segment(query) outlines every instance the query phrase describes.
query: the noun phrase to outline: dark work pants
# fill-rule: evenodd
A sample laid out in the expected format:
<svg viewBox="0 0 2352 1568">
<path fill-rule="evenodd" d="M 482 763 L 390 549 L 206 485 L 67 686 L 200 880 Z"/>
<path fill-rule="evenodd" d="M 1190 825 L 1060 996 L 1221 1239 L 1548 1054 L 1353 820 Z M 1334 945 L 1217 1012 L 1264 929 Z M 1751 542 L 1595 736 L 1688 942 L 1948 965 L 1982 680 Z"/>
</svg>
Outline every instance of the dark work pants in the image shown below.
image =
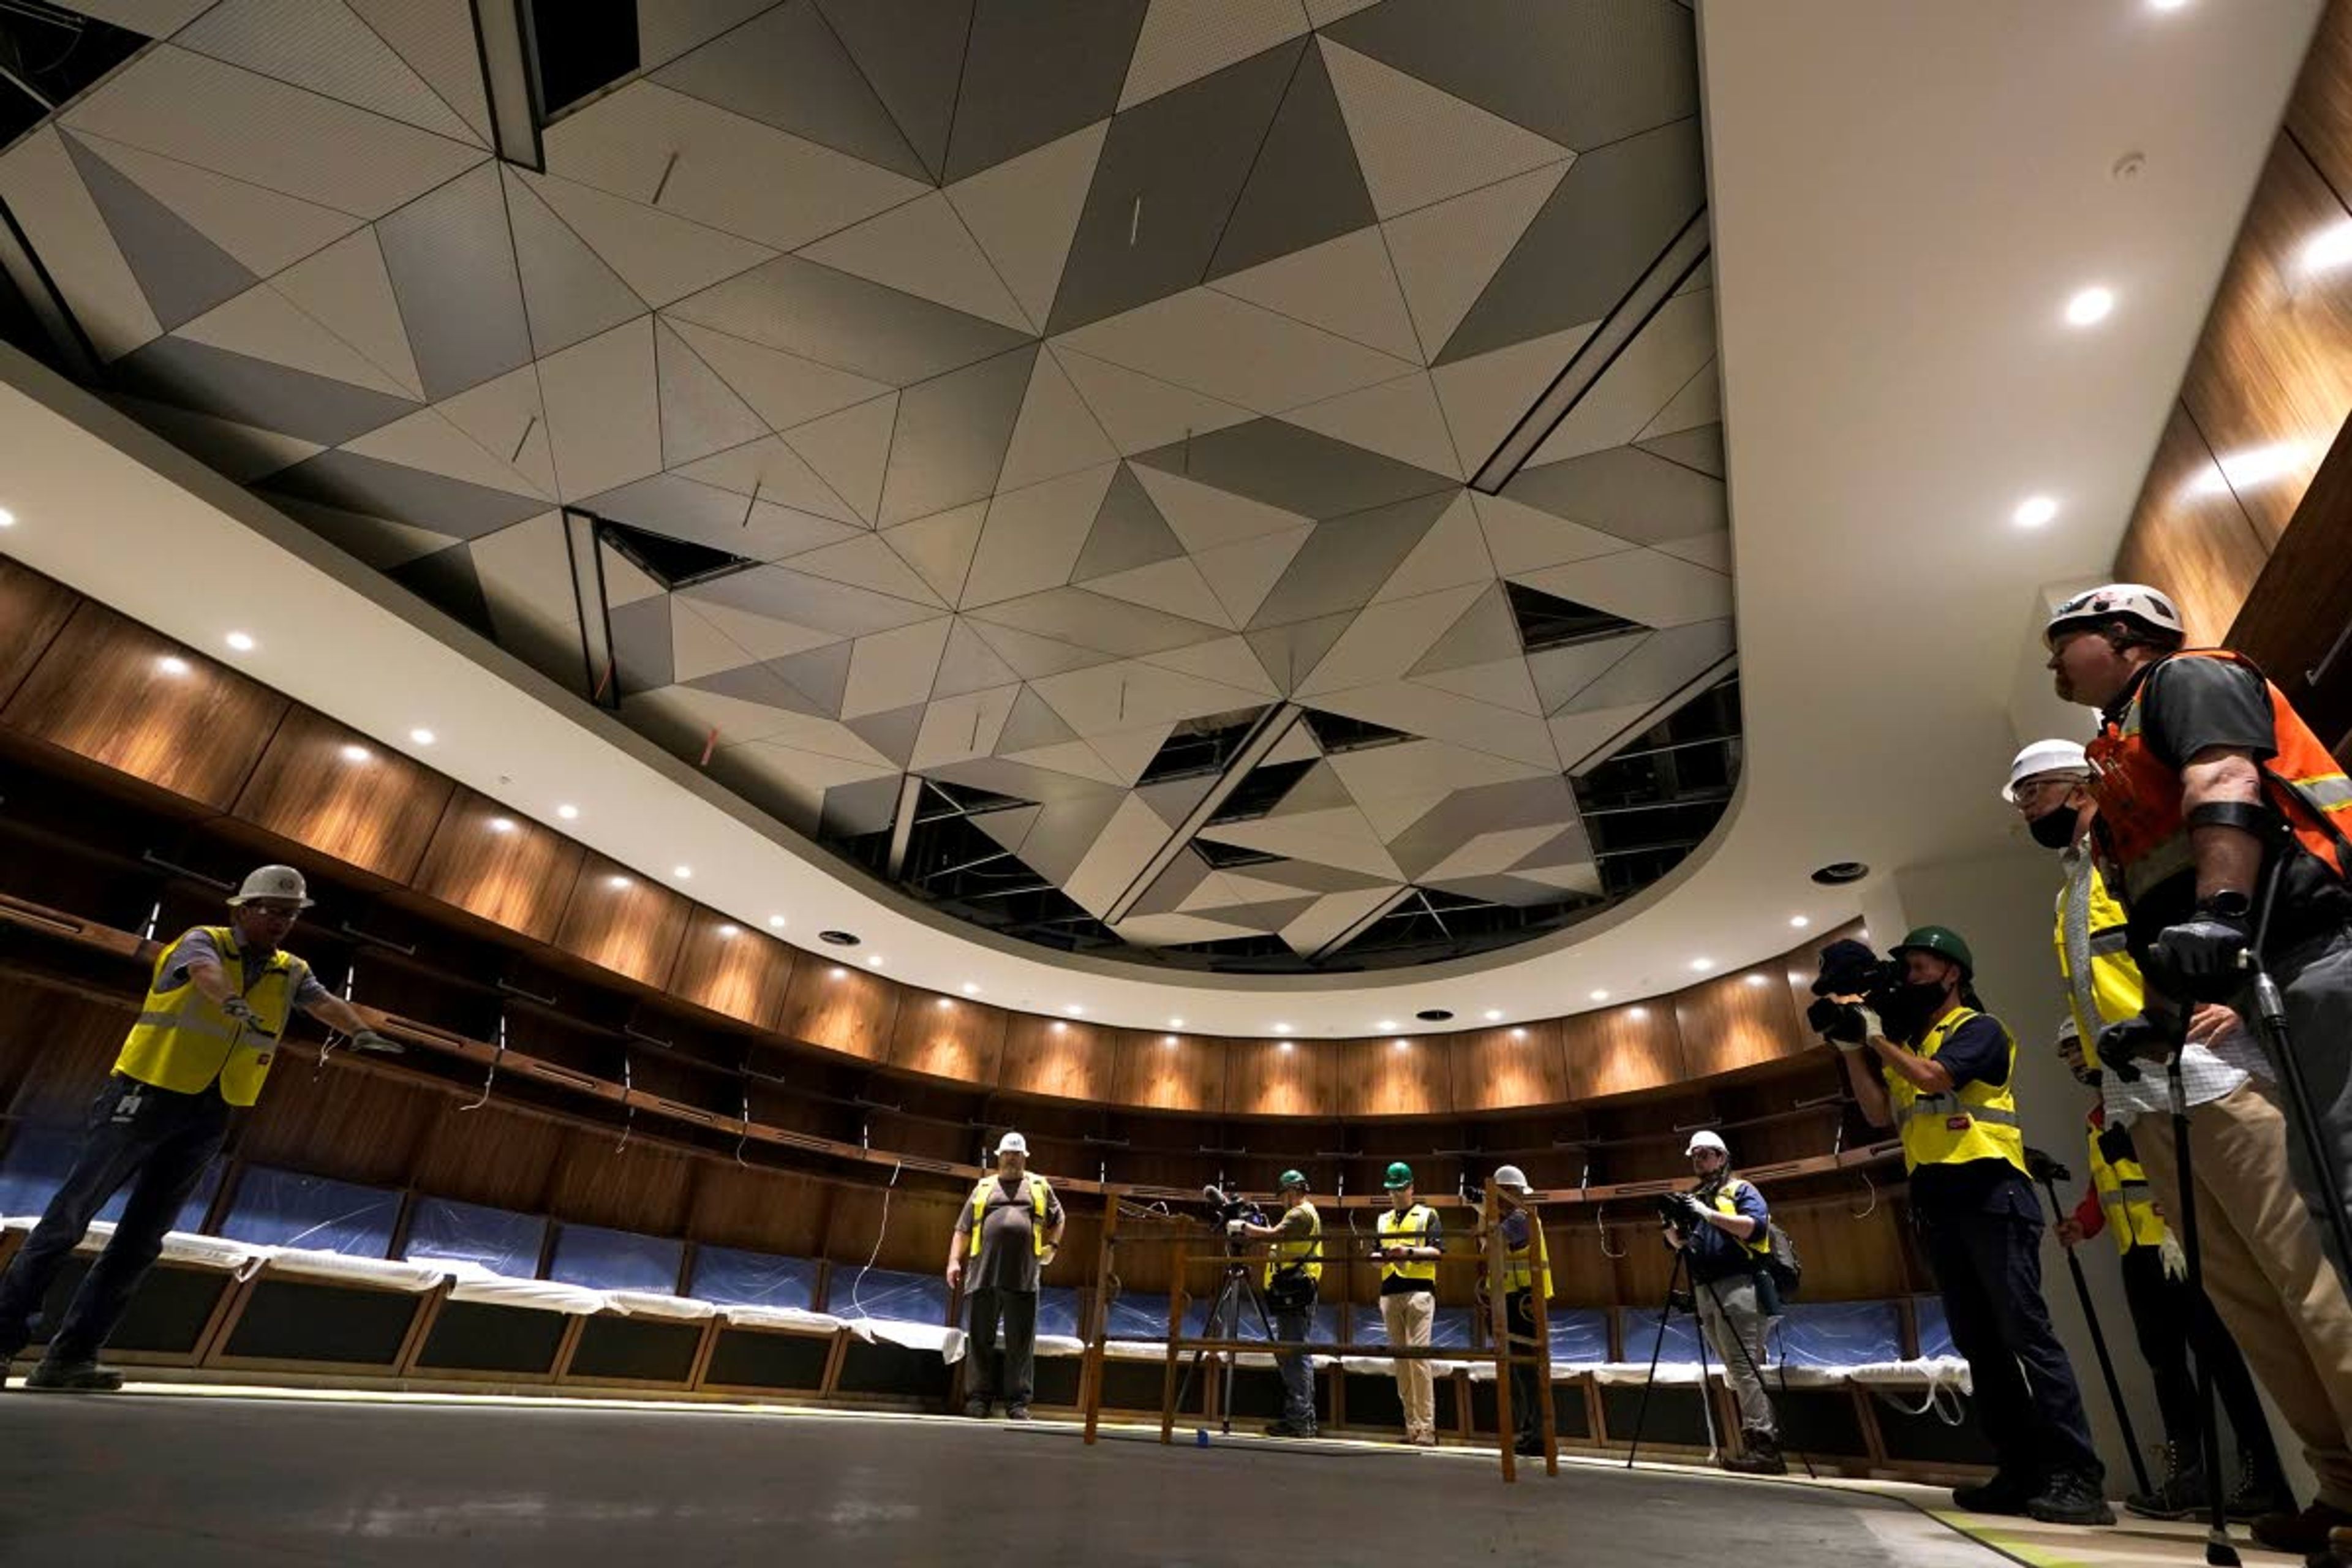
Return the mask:
<svg viewBox="0 0 2352 1568">
<path fill-rule="evenodd" d="M 127 1181 L 134 1182 L 126 1209 L 111 1238 L 79 1286 L 51 1341 L 48 1357 L 62 1363 L 93 1359 L 114 1330 L 134 1292 L 160 1254 L 163 1237 L 225 1141 L 229 1109 L 215 1091 L 182 1095 L 118 1076 L 110 1077 L 90 1107 L 81 1150 L 64 1183 L 0 1280 L 0 1350 L 12 1355 L 36 1338 L 34 1321 L 57 1275 L 85 1235 L 94 1216 Z"/>
<path fill-rule="evenodd" d="M 2053 1328 L 2042 1295 L 2040 1263 L 2041 1223 L 2012 1215 L 1967 1213 L 1921 1217 L 1922 1241 L 1944 1301 L 1954 1345 L 1970 1367 L 1976 1421 L 1997 1453 L 2000 1473 L 2036 1483 L 2060 1469 L 2084 1469 L 2103 1478 L 2071 1363 Z"/>
<path fill-rule="evenodd" d="M 1511 1394 L 1516 1438 L 1522 1440 L 1541 1440 L 1542 1426 L 1538 1368 L 1533 1364 L 1513 1363 L 1509 1370 Z M 1536 1350 L 1532 1289 L 1512 1290 L 1506 1296 L 1506 1317 L 1513 1355 L 1533 1356 Z"/>
<path fill-rule="evenodd" d="M 2201 1409 L 2190 1364 L 2191 1352 L 2212 1376 L 2216 1392 L 2255 1481 L 2274 1483 L 2284 1491 L 2283 1473 L 2264 1410 L 2237 1345 L 2204 1295 L 2164 1273 L 2160 1251 L 2155 1247 L 2137 1246 L 2120 1255 L 2122 1276 L 2140 1351 L 2150 1370 L 2167 1437 L 2183 1468 L 2201 1464 Z M 2219 1483 L 2229 1483 L 2226 1469 Z"/>
<path fill-rule="evenodd" d="M 990 1401 L 1001 1397 L 1008 1409 L 1025 1407 L 1031 1401 L 1034 1384 L 1034 1349 L 1038 1298 L 1036 1292 L 982 1288 L 972 1292 L 969 1352 L 973 1363 L 973 1383 L 967 1392 L 967 1400 Z M 1003 1349 L 997 1349 L 999 1325 L 1003 1330 Z"/>
<path fill-rule="evenodd" d="M 1272 1311 L 1272 1325 L 1276 1341 L 1302 1348 L 1276 1352 L 1276 1358 L 1283 1389 L 1283 1420 L 1294 1426 L 1309 1432 L 1318 1426 L 1315 1401 L 1315 1376 L 1310 1355 L 1303 1347 L 1312 1330 L 1315 1301 L 1311 1296 L 1305 1305 L 1294 1310 Z"/>
</svg>

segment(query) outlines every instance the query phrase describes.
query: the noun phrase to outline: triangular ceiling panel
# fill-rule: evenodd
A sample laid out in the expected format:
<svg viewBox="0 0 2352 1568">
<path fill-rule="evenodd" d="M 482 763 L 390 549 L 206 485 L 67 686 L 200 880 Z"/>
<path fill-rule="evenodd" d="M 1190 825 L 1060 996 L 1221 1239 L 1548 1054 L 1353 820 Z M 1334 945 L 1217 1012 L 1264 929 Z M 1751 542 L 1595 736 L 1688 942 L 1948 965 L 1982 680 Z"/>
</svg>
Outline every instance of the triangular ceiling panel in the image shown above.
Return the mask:
<svg viewBox="0 0 2352 1568">
<path fill-rule="evenodd" d="M 1570 163 L 1561 160 L 1401 216 L 1382 225 L 1387 248 L 1421 342 L 1423 363 L 1433 362 L 1492 277 L 1568 172 Z"/>
<path fill-rule="evenodd" d="M 434 405 L 435 408 L 483 449 L 506 459 L 541 493 L 557 495 L 558 488 L 537 365 L 529 365 Z"/>
<path fill-rule="evenodd" d="M 1418 673 L 1414 677 L 1420 683 L 1534 717 L 1542 717 L 1543 710 L 1525 660 L 1515 656 L 1493 662 Z"/>
<path fill-rule="evenodd" d="M 1076 131 L 1046 145 L 946 188 L 946 195 L 1020 305 L 1032 330 L 1044 331 L 1110 123 L 1105 121 Z"/>
<path fill-rule="evenodd" d="M 1217 279 L 1213 288 L 1407 361 L 1419 363 L 1420 348 L 1380 231 L 1369 226 Z"/>
<path fill-rule="evenodd" d="M 1022 677 L 980 635 L 973 624 L 959 616 L 949 633 L 932 694 L 934 701 L 1019 682 Z"/>
<path fill-rule="evenodd" d="M 1433 85 L 1325 37 L 1318 42 L 1379 216 L 1385 220 L 1569 158 L 1570 151 Z"/>
<path fill-rule="evenodd" d="M 1223 606 L 1190 558 L 1181 556 L 1104 575 L 1087 582 L 1086 585 L 1093 592 L 1213 626 L 1231 627 Z"/>
<path fill-rule="evenodd" d="M 664 467 L 679 468 L 712 454 L 766 437 L 769 427 L 695 352 L 665 324 L 657 324 L 655 331 Z"/>
<path fill-rule="evenodd" d="M 791 430 L 842 410 L 888 395 L 891 389 L 880 383 L 666 314 L 663 322 L 774 430 Z"/>
<path fill-rule="evenodd" d="M 177 329 L 180 337 L 399 397 L 414 397 L 414 393 L 267 283 L 248 289 Z"/>
<path fill-rule="evenodd" d="M 770 247 L 635 201 L 568 180 L 510 169 L 645 301 L 655 307 L 665 306 L 761 264 L 778 254 Z"/>
<path fill-rule="evenodd" d="M 354 216 L 224 174 L 80 132 L 68 132 L 67 140 L 82 143 L 254 274 L 265 278 L 325 247 L 362 226 Z"/>
<path fill-rule="evenodd" d="M 815 470 L 860 519 L 871 525 L 877 520 L 900 398 L 895 392 L 847 408 L 782 433 L 784 441 Z"/>
<path fill-rule="evenodd" d="M 344 450 L 461 480 L 468 484 L 552 500 L 551 492 L 534 479 L 479 446 L 459 429 L 437 408 L 425 408 L 407 417 L 345 444 Z"/>
<path fill-rule="evenodd" d="M 952 605 L 960 601 L 983 528 L 989 502 L 978 501 L 883 531 L 880 536 L 916 573 L 942 602 Z"/>
<path fill-rule="evenodd" d="M 808 258 L 1024 333 L 1031 330 L 1029 321 L 945 195 L 934 191 L 823 240 L 800 252 Z"/>
<path fill-rule="evenodd" d="M 1353 616 L 1348 628 L 1297 689 L 1300 700 L 1311 702 L 1321 693 L 1399 680 L 1482 593 L 1488 579 L 1483 578 L 1411 597 L 1375 603 Z"/>
<path fill-rule="evenodd" d="M 972 17 L 972 0 L 819 0 L 820 10 L 887 110 L 932 183 L 944 178 L 949 139 Z"/>
<path fill-rule="evenodd" d="M 1285 413 L 1283 420 L 1368 450 L 1400 459 L 1433 473 L 1462 479 L 1465 467 L 1455 449 L 1431 378 L 1421 372 L 1391 382 Z"/>
<path fill-rule="evenodd" d="M 1000 493 L 990 502 L 986 523 L 960 604 L 965 609 L 995 604 L 1067 584 L 1118 466 L 1107 464 L 1020 490 Z"/>
<path fill-rule="evenodd" d="M 1408 672 L 1416 678 L 1505 660 L 1516 661 L 1520 650 L 1520 635 L 1501 583 L 1494 584 L 1479 595 Z"/>
<path fill-rule="evenodd" d="M 1249 625 L 1273 587 L 1315 531 L 1311 526 L 1249 538 L 1198 552 L 1192 558 L 1225 609 L 1231 626 Z"/>
<path fill-rule="evenodd" d="M 931 178 L 813 0 L 792 0 L 761 14 L 656 72 L 653 79 L 669 88 L 915 180 Z"/>
<path fill-rule="evenodd" d="M 1052 353 L 1120 453 L 1129 455 L 1160 447 L 1171 441 L 1245 422 L 1255 416 L 1251 411 L 1150 376 L 1055 345 Z"/>
<path fill-rule="evenodd" d="M 480 55 L 475 40 L 469 0 L 347 0 L 353 13 L 393 49 L 467 126 L 475 142 L 485 147 L 493 145 L 493 129 L 482 77 Z"/>
<path fill-rule="evenodd" d="M 1312 522 L 1308 517 L 1204 484 L 1156 466 L 1130 465 L 1130 469 L 1151 498 L 1159 512 L 1192 552 L 1200 554 L 1223 546 L 1297 530 Z"/>
<path fill-rule="evenodd" d="M 422 401 L 425 394 L 373 228 L 363 228 L 278 273 L 270 285 L 313 320 L 360 353 L 393 381 L 404 395 Z"/>
<path fill-rule="evenodd" d="M 1099 506 L 1085 544 L 1076 563 L 1071 581 L 1084 583 L 1098 577 L 1170 560 L 1185 553 L 1184 546 L 1169 528 L 1131 469 L 1122 463 L 1114 475 Z"/>
<path fill-rule="evenodd" d="M 1232 0 L 1152 0 L 1132 54 L 1118 105 L 1121 110 L 1271 47 L 1307 29 L 1305 13 L 1288 5 L 1234 4 Z"/>
<path fill-rule="evenodd" d="M 47 255 L 74 259 L 65 275 L 69 280 L 72 303 L 100 359 L 110 363 L 152 341 L 163 330 L 60 134 L 54 127 L 38 127 L 23 136 L 0 162 L 0 194 L 5 194 L 32 245 Z"/>
<path fill-rule="evenodd" d="M 512 170 L 502 170 L 509 218 L 533 349 L 542 358 L 641 315 L 647 308 L 604 260 L 562 223 Z"/>
<path fill-rule="evenodd" d="M 908 521 L 988 496 L 995 490 L 1038 352 L 1031 345 L 910 387 L 902 393 L 885 478 L 879 521 L 884 525 Z"/>
<path fill-rule="evenodd" d="M 660 426 L 651 316 L 646 316 L 541 362 L 539 372 L 560 490 L 565 500 L 583 500 L 660 471 L 662 465 Z"/>
<path fill-rule="evenodd" d="M 1444 514 L 1374 596 L 1376 603 L 1403 599 L 1464 584 L 1481 584 L 1500 574 L 1490 561 L 1471 491 L 1456 495 Z"/>
<path fill-rule="evenodd" d="M 69 133 L 64 142 L 83 182 L 158 320 L 165 329 L 176 328 L 246 290 L 258 279 L 228 253 Z"/>
<path fill-rule="evenodd" d="M 997 483 L 998 489 L 1017 489 L 1110 460 L 1118 456 L 1097 419 L 1072 386 L 1055 356 L 1041 353 L 1035 358 L 1029 384 Z"/>
<path fill-rule="evenodd" d="M 173 44 L 460 142 L 488 144 L 375 31 L 339 0 L 223 0 L 173 37 Z"/>
<path fill-rule="evenodd" d="M 917 603 L 933 603 L 945 609 L 946 602 L 932 593 L 919 575 L 878 536 L 866 533 L 788 559 L 792 569 Z"/>
<path fill-rule="evenodd" d="M 775 437 L 763 437 L 676 467 L 677 474 L 743 498 L 741 526 L 747 529 L 772 529 L 785 522 L 788 512 L 798 534 L 809 538 L 809 548 L 819 542 L 835 542 L 856 530 L 855 514 L 794 451 Z M 664 441 L 670 439 L 671 423 L 665 408 Z M 744 540 L 741 552 L 752 552 L 752 541 Z"/>
<path fill-rule="evenodd" d="M 1077 739 L 1075 731 L 1032 689 L 1024 686 L 1019 692 L 993 749 L 1003 753 L 1014 753 L 1058 744 Z"/>
<path fill-rule="evenodd" d="M 1246 184 L 1224 226 L 1207 275 L 1219 278 L 1366 226 L 1375 216 L 1351 141 L 1320 54 L 1310 45 L 1298 57 L 1284 100 L 1255 157 Z"/>
</svg>

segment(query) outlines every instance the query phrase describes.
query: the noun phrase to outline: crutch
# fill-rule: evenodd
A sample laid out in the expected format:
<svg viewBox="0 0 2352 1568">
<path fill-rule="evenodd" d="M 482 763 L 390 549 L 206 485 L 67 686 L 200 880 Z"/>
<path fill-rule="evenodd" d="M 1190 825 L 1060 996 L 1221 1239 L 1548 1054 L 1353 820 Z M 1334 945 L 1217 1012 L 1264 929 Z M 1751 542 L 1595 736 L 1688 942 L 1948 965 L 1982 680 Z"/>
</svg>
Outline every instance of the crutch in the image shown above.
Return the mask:
<svg viewBox="0 0 2352 1568">
<path fill-rule="evenodd" d="M 2154 1489 L 2147 1468 L 2081 1262 L 2072 1247 L 2063 1247 L 2065 1258 L 2107 1392 L 2130 1458 L 2135 1478 L 2143 1495 Z M 2071 1172 L 2042 1150 L 2029 1148 L 2027 1155 L 2030 1173 L 2045 1186 L 2055 1220 L 2063 1220 L 2066 1213 L 2054 1185 L 2058 1181 L 2071 1179 Z"/>
</svg>

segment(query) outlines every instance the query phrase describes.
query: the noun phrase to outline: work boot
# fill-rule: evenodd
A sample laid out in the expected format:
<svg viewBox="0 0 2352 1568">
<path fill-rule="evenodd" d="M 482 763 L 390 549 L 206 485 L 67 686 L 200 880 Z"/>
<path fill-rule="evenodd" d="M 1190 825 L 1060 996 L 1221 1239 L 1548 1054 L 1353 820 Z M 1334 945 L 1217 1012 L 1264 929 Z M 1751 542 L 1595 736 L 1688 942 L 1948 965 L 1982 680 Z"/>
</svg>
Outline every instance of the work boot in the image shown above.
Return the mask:
<svg viewBox="0 0 2352 1568">
<path fill-rule="evenodd" d="M 1280 1438 L 1312 1438 L 1318 1436 L 1318 1428 L 1312 1425 L 1299 1426 L 1284 1417 L 1266 1424 L 1262 1429 L 1265 1436 Z"/>
<path fill-rule="evenodd" d="M 1538 1434 L 1520 1436 L 1514 1444 L 1513 1450 L 1516 1456 L 1532 1458 L 1543 1458 L 1545 1451 L 1543 1440 Z"/>
<path fill-rule="evenodd" d="M 1008 1406 L 1006 1413 L 1006 1419 L 1016 1422 L 1029 1422 L 1032 1418 L 1031 1411 L 1026 1404 Z"/>
<path fill-rule="evenodd" d="M 2040 1522 L 2089 1526 L 2115 1524 L 2116 1517 L 2104 1498 L 2099 1475 L 2087 1468 L 2069 1468 L 2054 1472 L 2041 1492 L 2025 1505 L 2027 1513 Z"/>
<path fill-rule="evenodd" d="M 963 1406 L 964 1416 L 976 1419 L 985 1419 L 990 1415 L 992 1401 L 987 1398 L 968 1398 Z"/>
<path fill-rule="evenodd" d="M 2007 1472 L 1998 1472 L 1986 1481 L 1956 1487 L 1952 1493 L 1954 1506 L 1962 1510 L 1974 1513 L 2022 1516 L 2039 1489 L 2030 1480 Z"/>
<path fill-rule="evenodd" d="M 125 1378 L 120 1370 L 89 1360 L 68 1362 L 43 1359 L 27 1378 L 24 1386 L 29 1390 L 65 1392 L 114 1392 L 122 1386 Z"/>
<path fill-rule="evenodd" d="M 2210 1499 L 2202 1466 L 2190 1461 L 2180 1447 L 2168 1442 L 2162 1449 L 2167 1471 L 2165 1479 L 2147 1492 L 2126 1494 L 2124 1507 L 2133 1514 L 2150 1519 L 2176 1521 L 2206 1511 Z"/>
<path fill-rule="evenodd" d="M 1736 1457 L 1727 1455 L 1720 1459 L 1721 1468 L 1732 1473 L 1754 1475 L 1786 1475 L 1788 1468 L 1774 1434 L 1758 1429 L 1746 1429 L 1742 1435 L 1742 1453 Z"/>
<path fill-rule="evenodd" d="M 2352 1526 L 2352 1512 L 2316 1501 L 2296 1513 L 2281 1512 L 2261 1516 L 2254 1521 L 2250 1532 L 2257 1544 L 2274 1551 L 2308 1556 L 2329 1548 L 2331 1531 L 2339 1527 Z"/>
<path fill-rule="evenodd" d="M 2264 1472 L 2252 1455 L 2242 1453 L 2239 1458 L 2238 1480 L 2224 1507 L 2227 1519 L 2248 1522 L 2268 1514 L 2292 1514 L 2297 1510 L 2291 1489 L 2281 1476 Z"/>
</svg>

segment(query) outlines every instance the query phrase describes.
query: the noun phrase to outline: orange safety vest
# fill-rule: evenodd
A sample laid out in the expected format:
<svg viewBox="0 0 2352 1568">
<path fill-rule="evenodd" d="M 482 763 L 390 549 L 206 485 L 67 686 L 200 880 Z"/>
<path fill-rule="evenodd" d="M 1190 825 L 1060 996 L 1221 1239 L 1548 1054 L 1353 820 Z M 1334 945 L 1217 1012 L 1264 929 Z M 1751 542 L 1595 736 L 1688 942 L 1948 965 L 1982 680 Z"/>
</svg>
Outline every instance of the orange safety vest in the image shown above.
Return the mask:
<svg viewBox="0 0 2352 1568">
<path fill-rule="evenodd" d="M 2352 783 L 2320 741 L 2252 662 L 2228 649 L 2179 651 L 2150 666 L 2119 715 L 2106 721 L 2087 750 L 2094 772 L 2089 786 L 2098 806 L 2095 828 L 2105 859 L 2116 868 L 2125 899 L 2131 900 L 2195 865 L 2184 814 L 2182 780 L 2179 769 L 2157 757 L 2147 744 L 2142 721 L 2148 689 L 2164 664 L 2179 658 L 2216 658 L 2234 663 L 2263 680 L 2273 720 L 2273 755 L 2258 763 L 2264 799 L 2282 816 L 2303 847 L 2342 879 L 2352 869 Z"/>
</svg>

